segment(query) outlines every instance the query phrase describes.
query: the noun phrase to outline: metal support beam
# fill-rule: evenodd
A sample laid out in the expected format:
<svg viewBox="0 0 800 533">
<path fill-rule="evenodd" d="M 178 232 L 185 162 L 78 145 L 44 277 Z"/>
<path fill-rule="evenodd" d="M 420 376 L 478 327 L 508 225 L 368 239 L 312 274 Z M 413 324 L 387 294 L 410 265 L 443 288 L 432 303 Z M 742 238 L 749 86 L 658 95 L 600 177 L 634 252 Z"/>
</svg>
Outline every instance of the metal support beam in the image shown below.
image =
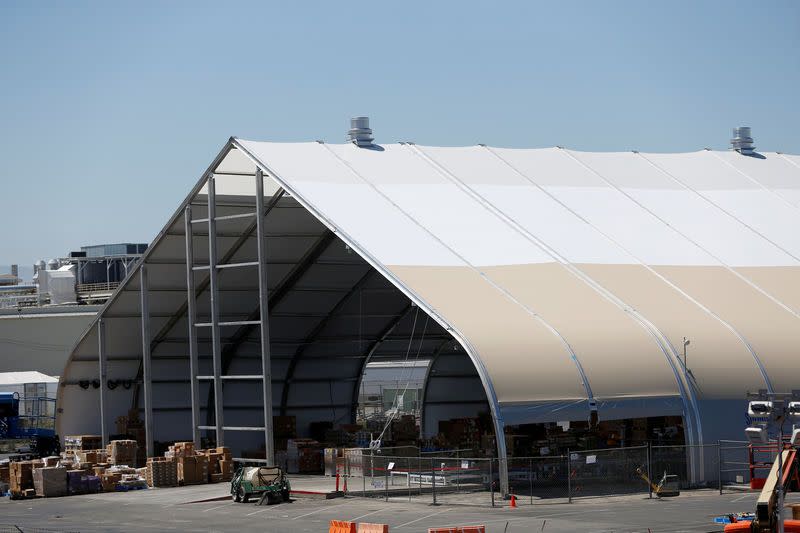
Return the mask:
<svg viewBox="0 0 800 533">
<path fill-rule="evenodd" d="M 426 399 L 430 381 L 431 375 L 438 358 L 447 346 L 454 343 L 458 345 L 457 341 L 451 338 L 442 342 L 434 352 L 427 369 L 423 382 L 422 394 L 420 400 L 420 437 L 424 439 L 425 433 L 425 427 L 426 415 L 425 413 Z"/>
<path fill-rule="evenodd" d="M 174 327 L 180 319 L 186 315 L 188 307 L 188 302 L 184 302 L 178 310 L 174 313 L 170 319 L 159 331 L 153 339 L 153 350 L 169 333 Z M 229 262 L 233 256 L 237 253 L 255 231 L 256 224 L 254 220 L 241 234 L 237 240 L 224 255 L 220 262 L 225 263 Z M 264 208 L 263 217 L 265 217 L 273 210 L 285 193 L 284 189 L 279 188 Z M 210 281 L 210 276 L 206 276 L 197 286 L 195 292 L 197 298 L 209 287 Z"/>
<path fill-rule="evenodd" d="M 262 363 L 262 381 L 264 412 L 265 455 L 268 464 L 275 464 L 274 457 L 273 422 L 270 343 L 268 291 L 267 266 L 267 255 L 264 222 L 263 218 L 260 214 L 264 208 L 263 191 L 264 187 L 262 169 L 256 168 L 256 208 L 257 246 L 258 254 L 260 334 Z"/>
<path fill-rule="evenodd" d="M 306 337 L 297 349 L 291 359 L 286 374 L 286 385 L 283 387 L 280 408 L 282 417 L 286 415 L 286 407 L 291 386 L 291 384 L 294 379 L 294 373 L 298 362 L 302 357 L 307 348 L 317 339 L 328 324 L 334 317 L 339 316 L 339 312 L 347 303 L 352 296 L 359 292 L 376 271 L 370 266 L 367 272 L 337 303 Z"/>
<path fill-rule="evenodd" d="M 335 235 L 327 229 L 304 255 L 295 266 L 281 281 L 273 290 L 268 302 L 269 308 L 274 309 L 289 293 L 297 282 L 308 270 L 335 239 Z M 248 336 L 254 329 L 254 325 L 245 325 L 235 332 L 230 338 L 223 355 L 223 371 L 227 371 L 233 356 L 240 345 L 245 342 Z M 247 318 L 252 321 L 260 318 L 260 309 L 256 309 Z"/>
<path fill-rule="evenodd" d="M 146 442 L 146 449 L 147 457 L 154 457 L 154 451 L 153 445 L 154 439 L 153 431 L 152 378 L 150 340 L 149 293 L 148 287 L 147 266 L 143 263 L 139 268 L 140 278 L 141 327 L 142 339 L 142 354 L 143 376 L 144 402 Z"/>
<path fill-rule="evenodd" d="M 215 179 L 211 174 L 207 180 L 209 251 L 209 263 L 211 267 L 209 271 L 210 304 L 211 312 L 211 327 L 213 370 L 213 385 L 216 438 L 216 446 L 224 446 L 224 417 L 222 381 L 222 359 L 219 320 L 218 270 L 216 266 L 218 262 L 216 235 L 216 208 Z"/>
<path fill-rule="evenodd" d="M 193 325 L 197 320 L 195 284 L 193 267 L 194 257 L 191 219 L 192 215 L 191 205 L 187 205 L 184 212 L 186 261 L 187 301 L 187 308 L 189 348 L 190 390 L 192 414 L 192 437 L 196 449 L 201 449 L 200 421 L 199 384 L 197 380 L 199 369 L 197 330 Z"/>
<path fill-rule="evenodd" d="M 99 413 L 100 419 L 100 429 L 103 447 L 107 446 L 108 440 L 108 434 L 105 421 L 106 417 L 106 406 L 107 402 L 106 397 L 107 366 L 105 340 L 105 323 L 102 317 L 97 321 L 98 349 L 99 373 L 100 378 L 99 397 L 99 403 L 100 409 Z"/>
</svg>

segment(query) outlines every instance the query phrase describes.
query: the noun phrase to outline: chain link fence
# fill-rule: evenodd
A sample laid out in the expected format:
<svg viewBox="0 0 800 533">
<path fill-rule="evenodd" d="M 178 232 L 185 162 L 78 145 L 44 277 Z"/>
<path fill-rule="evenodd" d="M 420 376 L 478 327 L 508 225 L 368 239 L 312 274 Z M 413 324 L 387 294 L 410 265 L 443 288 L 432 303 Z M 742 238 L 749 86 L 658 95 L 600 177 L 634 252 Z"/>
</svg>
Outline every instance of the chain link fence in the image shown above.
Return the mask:
<svg viewBox="0 0 800 533">
<path fill-rule="evenodd" d="M 695 489 L 738 490 L 746 487 L 750 480 L 747 442 L 722 441 L 717 444 L 690 446 L 643 446 L 606 449 L 569 451 L 560 455 L 529 457 L 512 457 L 507 459 L 509 493 L 515 495 L 516 504 L 567 503 L 576 498 L 633 494 L 653 495 L 653 484 L 657 485 L 668 475 L 670 484 L 684 490 Z M 496 458 L 478 458 L 464 455 L 464 450 L 441 452 L 430 455 L 411 448 L 400 450 L 349 449 L 345 451 L 341 473 L 344 491 L 350 496 L 381 498 L 387 501 L 404 500 L 426 501 L 437 504 L 500 505 L 502 498 L 500 488 L 500 460 Z"/>
</svg>

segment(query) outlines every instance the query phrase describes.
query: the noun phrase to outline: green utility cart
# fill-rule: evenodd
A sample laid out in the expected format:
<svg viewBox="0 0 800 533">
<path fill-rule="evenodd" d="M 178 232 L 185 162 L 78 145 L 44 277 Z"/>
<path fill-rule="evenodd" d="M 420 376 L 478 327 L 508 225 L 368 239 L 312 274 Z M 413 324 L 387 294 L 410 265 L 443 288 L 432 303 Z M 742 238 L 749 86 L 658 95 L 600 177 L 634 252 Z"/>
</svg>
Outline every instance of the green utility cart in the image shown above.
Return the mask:
<svg viewBox="0 0 800 533">
<path fill-rule="evenodd" d="M 290 484 L 283 471 L 278 467 L 240 467 L 233 476 L 231 483 L 231 493 L 233 501 L 247 503 L 253 495 L 261 498 L 259 503 L 278 503 L 282 501 L 286 502 L 290 501 Z"/>
</svg>

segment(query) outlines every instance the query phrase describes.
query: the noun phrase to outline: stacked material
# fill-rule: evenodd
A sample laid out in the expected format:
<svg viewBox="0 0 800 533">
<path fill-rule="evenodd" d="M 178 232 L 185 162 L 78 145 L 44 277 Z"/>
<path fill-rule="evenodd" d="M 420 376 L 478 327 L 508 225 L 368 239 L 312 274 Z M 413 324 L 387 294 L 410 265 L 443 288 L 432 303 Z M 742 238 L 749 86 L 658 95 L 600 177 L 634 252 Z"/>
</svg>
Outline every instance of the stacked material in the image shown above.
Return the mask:
<svg viewBox="0 0 800 533">
<path fill-rule="evenodd" d="M 310 474 L 323 472 L 323 454 L 322 447 L 318 441 L 311 439 L 290 439 L 287 443 L 287 473 L 306 473 Z"/>
<path fill-rule="evenodd" d="M 138 446 L 135 465 L 132 462 L 131 466 L 145 465 L 146 459 L 146 434 L 143 421 L 139 417 L 139 410 L 135 408 L 129 410 L 127 416 L 121 416 L 116 418 L 116 430 L 118 435 L 125 435 L 136 441 Z"/>
<path fill-rule="evenodd" d="M 191 456 L 176 457 L 175 460 L 177 464 L 177 476 L 178 484 L 185 485 L 204 484 L 208 482 L 208 458 L 204 455 L 195 455 Z"/>
<path fill-rule="evenodd" d="M 34 461 L 26 461 L 10 463 L 9 477 L 10 491 L 12 497 L 31 497 L 35 496 L 35 489 L 33 483 L 33 469 L 43 467 L 44 463 L 38 459 Z"/>
<path fill-rule="evenodd" d="M 33 468 L 32 473 L 34 487 L 36 496 L 41 497 L 57 497 L 68 495 L 67 480 L 67 471 L 66 467 L 54 466 L 44 466 L 46 467 Z"/>
<path fill-rule="evenodd" d="M 83 452 L 102 449 L 102 437 L 98 435 L 67 435 L 64 439 L 64 446 L 62 456 L 70 462 L 77 464 L 81 462 L 79 454 Z"/>
<path fill-rule="evenodd" d="M 116 465 L 136 466 L 137 462 L 137 452 L 138 446 L 136 440 L 115 440 L 110 442 L 107 448 L 107 458 L 109 464 Z"/>
<path fill-rule="evenodd" d="M 100 479 L 97 475 L 89 474 L 86 470 L 78 469 L 66 470 L 67 488 L 67 493 L 70 495 L 84 494 L 100 492 L 103 490 L 102 484 Z"/>
<path fill-rule="evenodd" d="M 148 486 L 153 487 L 173 487 L 178 485 L 178 481 L 177 464 L 175 458 L 165 457 L 154 457 L 148 459 L 147 463 L 145 476 Z"/>
<path fill-rule="evenodd" d="M 229 448 L 225 447 L 217 447 L 217 448 L 205 450 L 208 458 L 209 481 L 213 483 L 216 482 L 231 481 L 233 473 L 233 462 L 231 453 Z"/>
<path fill-rule="evenodd" d="M 10 474 L 10 463 L 0 463 L 0 484 L 9 484 Z"/>
</svg>

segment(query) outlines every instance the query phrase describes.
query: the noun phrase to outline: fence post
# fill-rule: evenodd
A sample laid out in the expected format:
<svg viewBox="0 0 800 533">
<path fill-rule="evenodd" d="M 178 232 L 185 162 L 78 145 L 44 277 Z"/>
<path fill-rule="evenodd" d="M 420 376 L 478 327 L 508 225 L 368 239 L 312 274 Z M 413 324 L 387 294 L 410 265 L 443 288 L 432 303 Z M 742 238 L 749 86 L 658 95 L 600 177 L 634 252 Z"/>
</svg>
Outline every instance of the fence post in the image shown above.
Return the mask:
<svg viewBox="0 0 800 533">
<path fill-rule="evenodd" d="M 652 499 L 652 479 L 651 456 L 651 443 L 649 440 L 647 443 L 647 468 L 648 486 L 649 498 Z"/>
<path fill-rule="evenodd" d="M 571 454 L 569 449 L 567 449 L 567 479 L 568 499 L 568 503 L 572 503 L 571 473 Z"/>
<path fill-rule="evenodd" d="M 407 460 L 407 467 L 406 471 L 407 481 L 408 495 L 409 503 L 411 500 L 411 476 L 410 478 L 411 470 L 410 457 L 408 457 Z"/>
<path fill-rule="evenodd" d="M 533 503 L 533 493 L 532 466 L 533 460 L 529 458 L 529 486 L 530 500 L 531 506 Z"/>
<path fill-rule="evenodd" d="M 432 501 L 433 505 L 437 505 L 436 496 L 435 470 L 434 469 L 434 460 L 432 457 L 430 461 L 431 463 L 431 471 L 432 493 Z"/>
<path fill-rule="evenodd" d="M 344 485 L 347 489 L 347 480 L 349 476 L 349 458 L 347 453 L 345 450 L 343 459 L 344 459 L 343 463 Z M 334 465 L 336 470 L 338 471 L 338 467 L 336 464 L 337 458 L 334 453 Z M 344 491 L 345 496 L 347 496 L 347 490 Z"/>
<path fill-rule="evenodd" d="M 718 439 L 717 445 L 718 473 L 718 484 L 719 494 L 721 495 L 723 494 L 722 481 L 722 460 L 721 443 Z"/>
<path fill-rule="evenodd" d="M 462 470 L 461 469 L 460 453 L 457 447 L 456 454 L 456 461 L 457 465 L 456 476 L 456 481 L 457 489 L 456 493 L 459 494 L 460 492 L 460 478 Z"/>
<path fill-rule="evenodd" d="M 389 468 L 389 458 L 386 458 L 384 467 L 385 475 L 385 501 L 388 502 L 389 494 L 389 473 L 390 475 Z"/>
<path fill-rule="evenodd" d="M 493 458 L 489 458 L 489 486 L 491 498 L 491 507 L 495 507 L 494 493 L 493 486 Z"/>
<path fill-rule="evenodd" d="M 361 457 L 362 487 L 362 497 L 366 497 L 366 461 L 364 460 L 363 449 L 362 451 Z"/>
</svg>

